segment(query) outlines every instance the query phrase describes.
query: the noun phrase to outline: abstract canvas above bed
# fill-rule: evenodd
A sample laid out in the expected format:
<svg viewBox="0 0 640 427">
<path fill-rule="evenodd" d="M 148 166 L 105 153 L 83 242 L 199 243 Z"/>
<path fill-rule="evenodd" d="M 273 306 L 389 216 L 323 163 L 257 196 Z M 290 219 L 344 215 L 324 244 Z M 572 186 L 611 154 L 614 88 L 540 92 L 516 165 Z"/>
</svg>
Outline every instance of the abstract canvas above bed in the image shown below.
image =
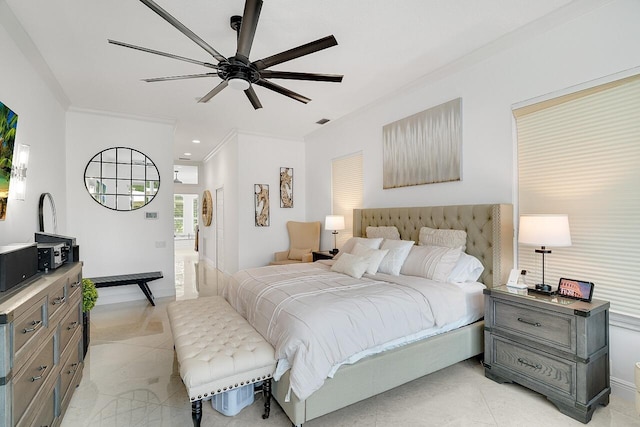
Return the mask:
<svg viewBox="0 0 640 427">
<path fill-rule="evenodd" d="M 459 181 L 461 176 L 462 124 L 461 97 L 389 124 L 383 127 L 383 189 L 453 181 Z"/>
</svg>

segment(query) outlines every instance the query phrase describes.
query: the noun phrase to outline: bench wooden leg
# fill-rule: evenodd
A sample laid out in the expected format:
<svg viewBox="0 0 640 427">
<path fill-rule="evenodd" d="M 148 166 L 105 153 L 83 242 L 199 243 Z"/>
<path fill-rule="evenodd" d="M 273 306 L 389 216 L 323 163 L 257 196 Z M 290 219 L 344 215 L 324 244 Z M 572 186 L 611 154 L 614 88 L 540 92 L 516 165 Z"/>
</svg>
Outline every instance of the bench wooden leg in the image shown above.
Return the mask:
<svg viewBox="0 0 640 427">
<path fill-rule="evenodd" d="M 271 389 L 271 378 L 265 380 L 263 384 L 264 389 L 263 389 L 265 400 L 264 406 L 265 410 L 264 414 L 263 414 L 262 418 L 265 419 L 269 418 L 270 412 L 271 398 L 272 394 Z"/>
<path fill-rule="evenodd" d="M 192 412 L 193 426 L 196 427 L 200 427 L 202 418 L 202 403 L 201 399 L 196 401 L 192 402 Z"/>
<path fill-rule="evenodd" d="M 153 300 L 153 296 L 147 282 L 142 281 L 137 283 L 140 288 L 152 306 L 156 306 Z"/>
</svg>

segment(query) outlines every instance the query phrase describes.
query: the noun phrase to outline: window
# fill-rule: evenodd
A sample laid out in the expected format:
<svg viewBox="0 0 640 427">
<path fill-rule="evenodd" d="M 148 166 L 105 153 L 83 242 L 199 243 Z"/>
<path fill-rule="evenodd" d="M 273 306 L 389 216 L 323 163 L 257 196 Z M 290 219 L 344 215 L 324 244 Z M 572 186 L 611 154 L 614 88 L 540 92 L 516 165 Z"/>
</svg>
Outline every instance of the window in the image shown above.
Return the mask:
<svg viewBox="0 0 640 427">
<path fill-rule="evenodd" d="M 347 240 L 353 236 L 353 209 L 361 208 L 363 203 L 363 176 L 362 153 L 360 152 L 355 154 L 332 160 L 332 215 L 343 215 L 345 219 L 345 230 L 338 233 L 337 240 L 337 246 L 339 247 Z"/>
<path fill-rule="evenodd" d="M 595 282 L 594 298 L 610 300 L 612 312 L 640 318 L 640 288 L 635 280 L 640 276 L 640 229 L 638 222 L 640 207 L 640 101 L 640 75 L 627 78 L 514 110 L 516 119 L 518 144 L 519 213 L 565 213 L 569 215 L 572 243 L 572 247 L 552 249 L 553 253 L 546 258 L 545 282 L 556 285 L 561 277 Z M 534 247 L 518 247 L 518 268 L 531 268 L 541 264 L 540 254 L 534 254 Z M 534 270 L 539 277 L 540 267 Z"/>
<path fill-rule="evenodd" d="M 174 235 L 182 235 L 184 232 L 184 201 L 182 195 L 174 195 Z"/>
</svg>

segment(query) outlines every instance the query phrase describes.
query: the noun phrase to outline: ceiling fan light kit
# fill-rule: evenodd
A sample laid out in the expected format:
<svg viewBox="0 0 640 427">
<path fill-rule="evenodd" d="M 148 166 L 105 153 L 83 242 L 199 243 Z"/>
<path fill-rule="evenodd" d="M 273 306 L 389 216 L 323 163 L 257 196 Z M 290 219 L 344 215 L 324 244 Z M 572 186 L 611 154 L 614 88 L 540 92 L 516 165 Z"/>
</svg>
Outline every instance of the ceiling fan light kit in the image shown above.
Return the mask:
<svg viewBox="0 0 640 427">
<path fill-rule="evenodd" d="M 267 68 L 337 45 L 335 37 L 331 35 L 268 57 L 251 62 L 249 57 L 263 2 L 259 0 L 246 0 L 243 16 L 234 15 L 230 19 L 230 26 L 237 34 L 237 50 L 234 56 L 226 58 L 152 0 L 139 0 L 144 4 L 194 42 L 219 62 L 214 64 L 109 39 L 108 42 L 115 45 L 191 63 L 216 70 L 216 72 L 144 79 L 147 82 L 155 82 L 210 77 L 218 77 L 223 80 L 208 93 L 197 101 L 201 103 L 206 103 L 228 86 L 234 89 L 243 91 L 255 109 L 263 108 L 252 85 L 257 85 L 306 104 L 311 99 L 276 84 L 266 79 L 282 79 L 333 82 L 342 82 L 343 75 L 294 72 L 267 70 Z"/>
</svg>

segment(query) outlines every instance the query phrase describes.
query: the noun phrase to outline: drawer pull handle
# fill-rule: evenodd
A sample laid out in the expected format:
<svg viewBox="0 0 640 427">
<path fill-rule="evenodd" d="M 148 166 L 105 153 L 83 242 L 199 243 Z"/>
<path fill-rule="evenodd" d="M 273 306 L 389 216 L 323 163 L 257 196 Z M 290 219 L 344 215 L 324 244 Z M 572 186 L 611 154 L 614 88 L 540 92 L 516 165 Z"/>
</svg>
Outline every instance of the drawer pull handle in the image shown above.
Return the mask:
<svg viewBox="0 0 640 427">
<path fill-rule="evenodd" d="M 28 333 L 36 331 L 38 328 L 42 323 L 42 321 L 40 320 L 35 320 L 31 322 L 32 327 L 30 328 L 25 328 L 23 329 L 23 333 Z"/>
<path fill-rule="evenodd" d="M 71 288 L 75 288 L 80 286 L 81 282 L 80 281 L 76 281 L 78 282 L 75 282 L 71 284 Z"/>
<path fill-rule="evenodd" d="M 524 365 L 531 367 L 535 369 L 542 369 L 542 366 L 537 364 L 535 365 L 528 362 L 521 358 L 518 358 L 518 362 Z"/>
<path fill-rule="evenodd" d="M 525 319 L 521 318 L 516 319 L 520 322 L 537 327 L 541 327 L 542 326 L 539 322 L 535 322 L 529 321 Z"/>
<path fill-rule="evenodd" d="M 70 326 L 67 327 L 67 330 L 71 330 L 76 328 L 78 326 L 79 322 L 75 321 L 71 323 Z"/>
<path fill-rule="evenodd" d="M 52 301 L 52 305 L 55 305 L 63 303 L 67 300 L 66 299 L 63 295 L 62 297 L 58 297 L 56 298 Z"/>
<path fill-rule="evenodd" d="M 39 375 L 37 376 L 31 377 L 30 381 L 33 382 L 37 381 L 43 378 L 43 375 Z M 43 365 L 41 365 L 37 370 L 41 372 L 47 369 L 47 366 Z"/>
<path fill-rule="evenodd" d="M 66 373 L 70 374 L 74 374 L 77 371 L 78 363 L 74 363 L 72 364 L 71 365 L 72 369 L 71 369 Z"/>
</svg>

